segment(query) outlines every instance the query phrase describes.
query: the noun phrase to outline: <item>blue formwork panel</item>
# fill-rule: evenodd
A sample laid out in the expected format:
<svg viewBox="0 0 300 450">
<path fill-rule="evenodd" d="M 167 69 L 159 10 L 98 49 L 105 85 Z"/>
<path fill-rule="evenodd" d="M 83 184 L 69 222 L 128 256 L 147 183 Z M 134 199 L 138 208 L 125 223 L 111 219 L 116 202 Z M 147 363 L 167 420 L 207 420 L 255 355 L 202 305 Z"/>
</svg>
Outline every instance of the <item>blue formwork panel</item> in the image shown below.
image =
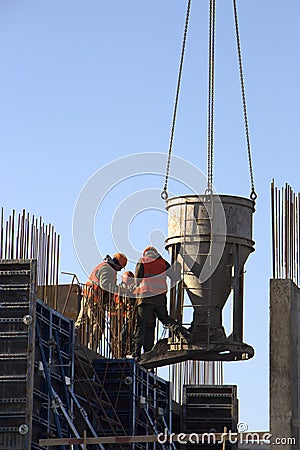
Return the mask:
<svg viewBox="0 0 300 450">
<path fill-rule="evenodd" d="M 100 403 L 103 397 L 105 408 L 99 407 L 96 413 L 101 421 L 103 427 L 106 434 L 112 434 L 108 424 L 105 426 L 106 417 L 116 413 L 124 428 L 120 434 L 135 435 L 141 435 L 154 434 L 157 432 L 164 432 L 166 427 L 171 431 L 171 412 L 170 383 L 150 372 L 133 360 L 127 359 L 116 359 L 112 360 L 104 359 L 98 359 L 93 362 L 94 369 L 97 375 L 98 391 Z M 135 448 L 154 448 L 156 444 L 140 444 Z M 107 406 L 107 396 L 111 404 Z"/>
<path fill-rule="evenodd" d="M 74 378 L 74 325 L 73 321 L 67 318 L 47 305 L 42 301 L 37 298 L 36 305 L 36 326 L 39 327 L 40 339 L 36 335 L 35 356 L 34 383 L 33 410 L 33 440 L 35 442 L 50 435 L 57 436 L 57 430 L 51 406 L 51 399 L 49 393 L 49 383 L 46 379 L 42 361 L 41 346 L 46 360 L 52 388 L 62 401 L 67 411 L 70 405 L 70 400 L 67 390 L 67 384 L 72 382 Z M 60 412 L 59 417 L 62 438 L 70 436 L 70 430 L 67 421 Z"/>
</svg>

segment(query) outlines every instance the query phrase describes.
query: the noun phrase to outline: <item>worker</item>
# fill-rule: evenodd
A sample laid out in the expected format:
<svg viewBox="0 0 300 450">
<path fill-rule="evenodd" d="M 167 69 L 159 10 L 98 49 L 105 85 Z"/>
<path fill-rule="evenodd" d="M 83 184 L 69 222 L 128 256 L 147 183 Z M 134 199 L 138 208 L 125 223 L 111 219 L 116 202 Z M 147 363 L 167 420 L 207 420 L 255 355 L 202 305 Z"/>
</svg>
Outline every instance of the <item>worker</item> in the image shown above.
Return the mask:
<svg viewBox="0 0 300 450">
<path fill-rule="evenodd" d="M 127 271 L 122 274 L 122 280 L 120 284 L 121 287 L 126 289 L 132 292 L 134 291 L 135 286 L 134 282 L 135 283 L 134 275 L 132 271 Z"/>
<path fill-rule="evenodd" d="M 135 275 L 130 271 L 125 271 L 122 276 L 122 281 L 120 285 L 124 304 L 122 306 L 119 295 L 116 296 L 116 305 L 124 309 L 123 310 L 124 322 L 121 331 L 121 335 L 122 351 L 123 355 L 126 355 L 126 350 L 132 346 L 132 342 L 133 332 L 135 328 L 135 320 L 136 296 L 134 293 L 135 287 Z M 156 317 L 153 313 L 147 324 L 143 347 L 144 352 L 150 351 L 154 344 Z"/>
<path fill-rule="evenodd" d="M 191 342 L 189 331 L 169 316 L 167 310 L 167 296 L 166 298 L 167 289 L 166 276 L 170 277 L 173 281 L 177 281 L 179 278 L 178 274 L 172 269 L 170 265 L 158 252 L 154 247 L 150 246 L 144 249 L 142 257 L 138 262 L 136 266 L 135 275 L 137 288 L 134 290 L 137 297 L 136 308 L 136 323 L 133 346 L 133 353 L 127 357 L 132 357 L 138 360 L 141 355 L 141 350 L 145 343 L 145 338 L 147 330 L 147 326 L 154 315 L 160 320 L 165 327 L 173 331 L 178 336 L 182 337 L 187 343 Z"/>
<path fill-rule="evenodd" d="M 122 313 L 123 319 L 123 323 L 120 335 L 121 339 L 122 357 L 125 356 L 129 345 L 130 345 L 130 334 L 132 337 L 133 323 L 133 318 L 134 314 L 133 312 L 135 304 L 135 295 L 133 292 L 135 288 L 134 279 L 134 274 L 130 271 L 125 271 L 122 276 L 122 280 L 120 284 L 120 293 L 115 296 L 116 309 L 120 308 Z"/>
<path fill-rule="evenodd" d="M 104 261 L 97 265 L 93 270 L 87 281 L 84 289 L 83 290 L 83 295 L 81 303 L 81 309 L 75 324 L 75 328 L 79 329 L 86 313 L 91 320 L 94 306 L 99 305 L 102 309 L 102 313 L 101 315 L 102 319 L 98 325 L 102 334 L 104 331 L 105 322 L 104 311 L 109 302 L 110 294 L 114 294 L 118 292 L 117 279 L 117 272 L 122 270 L 127 265 L 127 257 L 122 253 L 117 253 L 111 258 L 108 254 L 104 259 Z"/>
</svg>

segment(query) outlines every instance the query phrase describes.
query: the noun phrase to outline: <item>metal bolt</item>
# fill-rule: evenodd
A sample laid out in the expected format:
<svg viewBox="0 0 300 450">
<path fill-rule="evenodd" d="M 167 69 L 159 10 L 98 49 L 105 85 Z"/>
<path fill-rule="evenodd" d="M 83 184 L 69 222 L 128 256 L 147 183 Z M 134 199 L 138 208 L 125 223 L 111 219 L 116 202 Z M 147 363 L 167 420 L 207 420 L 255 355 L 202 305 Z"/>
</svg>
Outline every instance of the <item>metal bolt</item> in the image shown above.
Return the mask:
<svg viewBox="0 0 300 450">
<path fill-rule="evenodd" d="M 32 323 L 33 319 L 31 315 L 25 315 L 23 318 L 23 323 L 28 326 Z"/>
<path fill-rule="evenodd" d="M 132 377 L 128 376 L 127 376 L 124 381 L 124 382 L 126 385 L 130 385 L 134 382 L 133 381 Z"/>
<path fill-rule="evenodd" d="M 18 430 L 20 434 L 24 435 L 28 433 L 29 429 L 29 428 L 27 424 L 23 424 L 19 426 Z"/>
</svg>

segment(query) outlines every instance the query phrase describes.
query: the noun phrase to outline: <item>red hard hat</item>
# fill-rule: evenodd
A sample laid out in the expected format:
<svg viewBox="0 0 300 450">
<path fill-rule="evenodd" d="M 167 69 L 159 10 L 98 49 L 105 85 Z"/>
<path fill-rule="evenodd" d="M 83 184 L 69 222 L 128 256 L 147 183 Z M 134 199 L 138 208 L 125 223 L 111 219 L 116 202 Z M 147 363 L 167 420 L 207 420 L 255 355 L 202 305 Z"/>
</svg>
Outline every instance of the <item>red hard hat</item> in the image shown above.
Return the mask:
<svg viewBox="0 0 300 450">
<path fill-rule="evenodd" d="M 126 284 L 131 283 L 135 282 L 134 281 L 134 276 L 133 272 L 129 271 L 127 271 L 123 273 L 122 278 L 122 282 Z M 128 280 L 131 278 L 132 278 L 132 280 Z"/>
<path fill-rule="evenodd" d="M 143 256 L 145 256 L 145 254 L 149 251 L 151 251 L 155 253 L 159 253 L 158 252 L 156 248 L 152 246 L 149 246 L 145 248 L 143 252 Z"/>
</svg>

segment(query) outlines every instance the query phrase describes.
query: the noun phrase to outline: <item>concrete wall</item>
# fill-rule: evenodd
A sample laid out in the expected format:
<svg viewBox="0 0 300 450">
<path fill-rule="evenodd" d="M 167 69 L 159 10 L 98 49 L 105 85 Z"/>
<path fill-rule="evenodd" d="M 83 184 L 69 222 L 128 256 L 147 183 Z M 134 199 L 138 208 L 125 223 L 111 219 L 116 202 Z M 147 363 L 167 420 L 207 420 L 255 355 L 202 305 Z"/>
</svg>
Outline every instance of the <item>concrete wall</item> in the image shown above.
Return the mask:
<svg viewBox="0 0 300 450">
<path fill-rule="evenodd" d="M 271 280 L 270 285 L 270 431 L 274 438 L 295 438 L 296 444 L 284 444 L 276 445 L 276 450 L 300 449 L 300 386 L 300 298 L 300 289 L 290 280 Z"/>
</svg>

